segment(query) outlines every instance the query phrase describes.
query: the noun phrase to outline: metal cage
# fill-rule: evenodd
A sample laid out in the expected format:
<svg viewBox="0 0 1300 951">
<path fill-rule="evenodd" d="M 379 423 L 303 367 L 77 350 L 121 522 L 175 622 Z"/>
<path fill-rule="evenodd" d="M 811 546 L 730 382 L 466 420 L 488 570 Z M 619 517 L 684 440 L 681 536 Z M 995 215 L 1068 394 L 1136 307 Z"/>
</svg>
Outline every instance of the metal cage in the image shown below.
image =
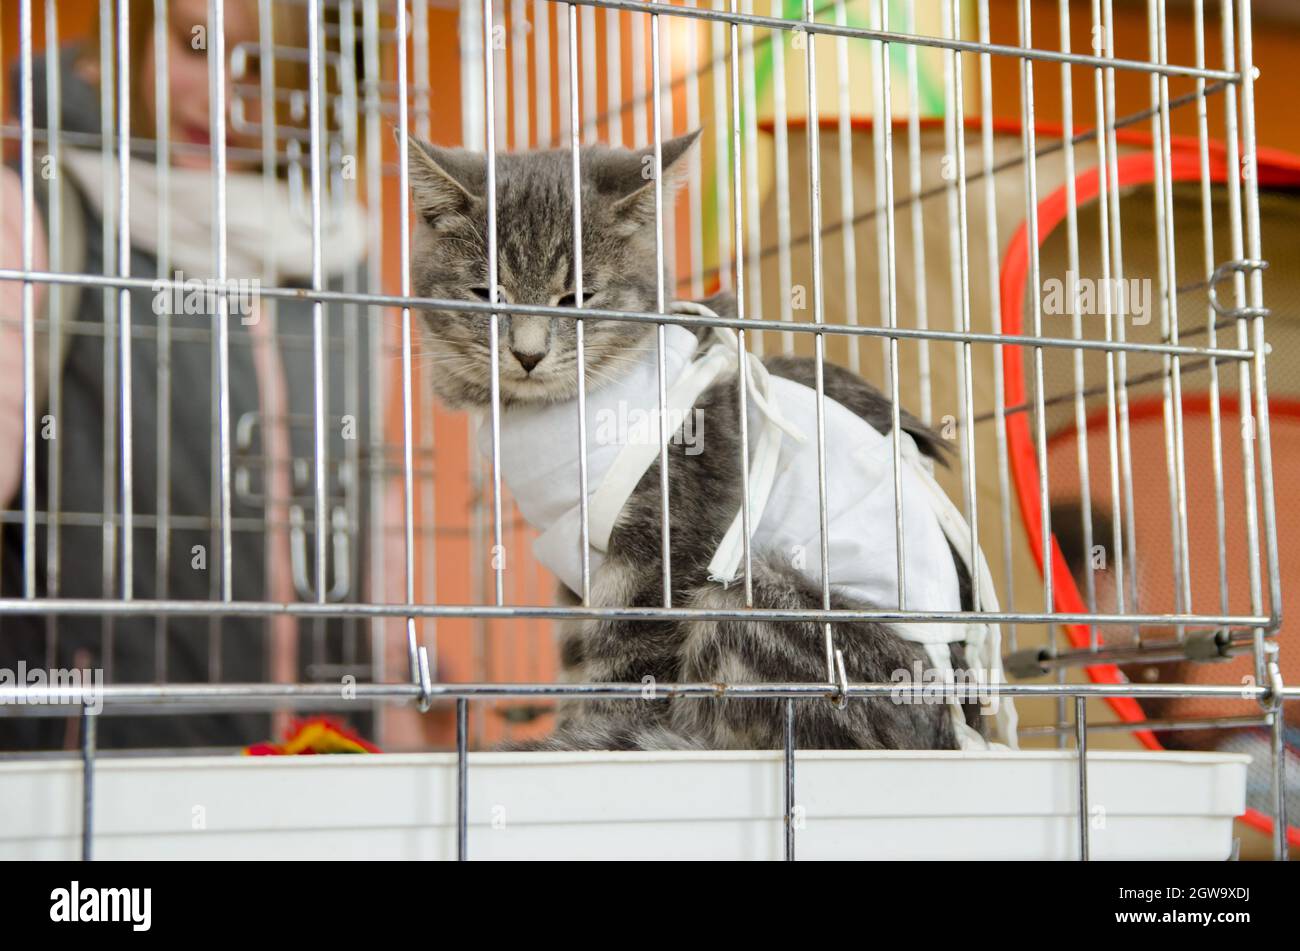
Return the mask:
<svg viewBox="0 0 1300 951">
<path fill-rule="evenodd" d="M 1086 758 L 1090 730 L 1098 736 L 1196 728 L 1268 730 L 1274 854 L 1287 856 L 1285 706 L 1300 694 L 1283 683 L 1279 644 L 1282 578 L 1266 362 L 1276 318 L 1266 307 L 1261 191 L 1300 184 L 1300 165 L 1257 153 L 1251 0 L 1220 0 L 1217 26 L 1201 0 L 1190 11 L 1194 62 L 1170 56 L 1166 0 L 1116 12 L 1114 3 L 805 1 L 466 0 L 462 3 L 329 0 L 241 3 L 258 39 L 226 44 L 232 0 L 209 0 L 203 20 L 180 23 L 168 1 L 102 0 L 87 48 L 99 71 L 98 129 L 62 128 L 61 46 L 76 5 L 20 0 L 14 82 L 16 116 L 3 131 L 20 183 L 21 246 L 1 249 L 0 285 L 22 290 L 2 327 L 21 352 L 22 455 L 5 508 L 0 640 L 23 624 L 40 627 L 26 663 L 102 667 L 107 685 L 0 685 L 0 720 L 77 720 L 85 774 L 84 855 L 91 856 L 98 715 L 208 717 L 301 710 L 361 711 L 377 736 L 400 710 L 453 711 L 464 857 L 469 748 L 545 727 L 546 704 L 558 698 L 643 698 L 642 684 L 555 683 L 549 624 L 571 618 L 809 619 L 825 626 L 828 670 L 820 683 L 657 684 L 656 698 L 786 699 L 786 851 L 794 857 L 794 700 L 837 702 L 894 692 L 896 684 L 848 683 L 833 663 L 837 620 L 964 622 L 969 614 L 833 610 L 823 570 L 824 610 L 718 612 L 672 606 L 668 493 L 661 512 L 665 603 L 660 609 L 591 604 L 589 575 L 578 606 L 555 606 L 500 477 L 499 451 L 481 464 L 456 416 L 434 407 L 413 327 L 422 306 L 491 315 L 495 377 L 500 313 L 571 317 L 567 308 L 417 299 L 411 295 L 407 137 L 446 138 L 487 153 L 490 249 L 495 250 L 495 156 L 510 147 L 572 150 L 595 141 L 653 149 L 659 182 L 662 142 L 689 127 L 707 130 L 679 195 L 657 195 L 657 257 L 682 275 L 650 314 L 586 309 L 585 316 L 656 325 L 661 375 L 665 325 L 731 327 L 743 348 L 815 355 L 863 373 L 955 442 L 959 461 L 946 483 L 991 561 L 1004 607 L 978 615 L 1008 628 L 1012 681 L 989 689 L 1041 703 L 1044 717 L 1021 734 L 1078 750 L 1080 855 L 1088 856 Z M 303 280 L 254 280 L 233 269 L 227 187 L 229 162 L 284 182 L 312 237 Z M 209 158 L 214 231 L 207 308 L 188 321 L 174 308 L 141 322 L 141 301 L 183 301 L 195 286 L 173 267 L 166 177 L 185 154 Z M 170 109 L 166 61 L 176 30 L 205 38 L 211 143 L 197 145 L 149 119 Z M 101 367 L 100 473 L 70 472 L 63 407 L 70 399 L 63 360 L 76 341 L 92 341 Z M 100 270 L 68 260 L 60 169 L 69 149 L 102 154 Z M 240 404 L 248 302 L 275 328 L 280 355 L 308 402 Z M 171 412 L 198 399 L 211 423 L 206 508 L 176 512 L 173 482 L 189 463 Z M 147 166 L 161 182 L 155 273 L 133 269 L 133 174 Z M 1114 665 L 1187 664 L 1244 656 L 1245 679 L 1134 680 Z M 1098 311 L 1051 313 L 1049 282 L 1091 271 L 1105 283 Z M 365 263 L 332 272 L 331 228 L 349 208 L 363 208 Z M 670 300 L 732 289 L 738 319 L 670 314 Z M 1146 280 L 1151 305 L 1140 325 L 1111 307 L 1111 281 Z M 149 676 L 124 679 L 112 667 L 124 636 L 154 644 Z M 1161 718 L 1137 705 L 1182 699 L 1247 705 Z M 192 559 L 204 561 L 201 597 L 170 590 Z M 78 509 L 65 497 L 72 478 L 91 479 L 101 503 Z M 1060 126 L 1037 119 L 1045 77 L 1060 100 Z M 242 682 L 227 668 L 253 649 L 267 675 Z M 65 310 L 70 295 L 97 302 L 98 326 Z M 207 676 L 177 680 L 173 659 L 194 655 Z M 1035 31 L 1034 14 L 1055 7 L 1056 38 Z M 152 89 L 131 82 L 141 56 L 155 63 Z M 1196 113 L 1196 135 L 1174 135 L 1179 110 Z M 154 29 L 136 44 L 131 21 L 144 10 Z M 188 380 L 180 346 L 210 369 Z M 1087 699 L 1108 701 L 1117 717 L 1089 717 Z M 92 564 L 96 591 L 67 576 Z M 1151 562 L 1171 565 L 1170 580 L 1149 581 Z M 251 250 L 265 262 L 287 252 L 271 243 Z M 137 367 L 141 348 L 156 372 L 142 384 Z"/>
</svg>

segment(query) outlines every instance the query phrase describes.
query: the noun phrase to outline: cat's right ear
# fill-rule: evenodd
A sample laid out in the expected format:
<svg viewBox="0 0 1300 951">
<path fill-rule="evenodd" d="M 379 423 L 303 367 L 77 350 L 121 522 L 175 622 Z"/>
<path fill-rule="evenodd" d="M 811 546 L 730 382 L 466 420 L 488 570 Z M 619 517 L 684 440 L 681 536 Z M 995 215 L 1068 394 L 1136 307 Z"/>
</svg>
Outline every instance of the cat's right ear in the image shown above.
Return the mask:
<svg viewBox="0 0 1300 951">
<path fill-rule="evenodd" d="M 483 188 L 485 176 L 485 164 L 483 156 L 466 150 L 442 147 L 423 142 L 413 136 L 408 136 L 408 173 L 412 197 L 417 214 L 431 225 L 436 225 L 439 219 L 451 214 L 465 214 L 470 210 Z"/>
</svg>

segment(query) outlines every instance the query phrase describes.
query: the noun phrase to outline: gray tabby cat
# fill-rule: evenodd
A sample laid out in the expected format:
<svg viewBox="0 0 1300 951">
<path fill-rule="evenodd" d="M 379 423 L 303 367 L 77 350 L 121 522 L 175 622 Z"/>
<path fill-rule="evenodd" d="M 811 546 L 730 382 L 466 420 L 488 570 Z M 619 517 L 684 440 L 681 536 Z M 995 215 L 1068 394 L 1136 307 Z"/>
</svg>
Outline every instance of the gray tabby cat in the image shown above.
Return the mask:
<svg viewBox="0 0 1300 951">
<path fill-rule="evenodd" d="M 822 682 L 825 678 L 823 634 L 815 622 L 671 622 L 579 621 L 564 626 L 561 651 L 563 678 L 572 682 L 718 682 Z M 709 583 L 707 565 L 740 504 L 737 380 L 734 374 L 706 390 L 697 403 L 710 434 L 703 452 L 688 455 L 684 441 L 669 443 L 673 605 L 680 608 L 743 609 L 744 586 Z M 580 151 L 584 306 L 632 311 L 655 311 L 655 213 L 654 183 L 643 175 L 649 152 L 592 147 Z M 498 300 L 524 304 L 574 306 L 571 153 L 561 150 L 497 155 Z M 564 701 L 554 734 L 530 749 L 779 748 L 783 742 L 782 699 L 619 700 Z M 418 218 L 412 260 L 413 291 L 419 297 L 488 300 L 484 155 L 410 141 L 410 182 Z M 795 741 L 800 748 L 945 749 L 958 745 L 947 711 L 942 704 L 898 704 L 880 697 L 850 701 L 843 710 L 822 699 L 798 701 Z M 573 399 L 577 391 L 574 319 L 500 315 L 499 382 L 503 413 L 513 405 Z M 618 519 L 605 560 L 591 579 L 592 606 L 663 606 L 658 460 L 641 480 Z M 490 401 L 489 318 L 484 314 L 423 311 L 422 347 L 435 355 L 434 390 L 451 407 L 482 406 Z M 888 682 L 894 670 L 930 667 L 922 648 L 869 621 L 835 625 L 848 676 L 854 682 Z M 590 319 L 584 321 L 588 387 L 616 373 L 629 352 L 652 345 L 652 324 Z M 770 609 L 820 609 L 821 589 L 778 559 L 753 553 L 753 605 Z M 825 393 L 885 433 L 891 426 L 890 403 L 874 387 L 841 367 L 825 366 Z M 813 360 L 778 356 L 765 360 L 770 372 L 814 387 Z M 695 137 L 695 133 L 661 144 L 666 196 Z M 940 458 L 943 444 L 922 423 L 904 412 L 903 424 L 926 456 Z M 969 577 L 957 558 L 964 608 L 969 605 Z M 734 302 L 723 295 L 707 303 L 734 317 Z M 979 730 L 978 707 L 970 706 L 966 719 Z M 868 607 L 834 597 L 832 608 Z M 961 648 L 955 647 L 954 667 L 963 667 Z"/>
</svg>

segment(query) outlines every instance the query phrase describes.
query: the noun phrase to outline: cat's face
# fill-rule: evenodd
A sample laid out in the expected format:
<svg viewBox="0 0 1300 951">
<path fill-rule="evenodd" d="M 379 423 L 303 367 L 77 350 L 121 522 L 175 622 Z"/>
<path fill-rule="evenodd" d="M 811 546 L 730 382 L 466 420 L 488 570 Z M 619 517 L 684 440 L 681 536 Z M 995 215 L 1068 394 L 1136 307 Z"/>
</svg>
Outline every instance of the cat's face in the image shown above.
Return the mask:
<svg viewBox="0 0 1300 951">
<path fill-rule="evenodd" d="M 653 152 L 590 147 L 580 150 L 584 307 L 632 311 L 655 311 L 658 285 L 655 270 L 655 201 Z M 559 150 L 497 155 L 496 198 L 499 302 L 535 305 L 574 306 L 572 152 Z M 411 266 L 412 290 L 416 296 L 471 301 L 489 300 L 486 158 L 479 153 L 427 145 L 411 138 L 409 168 L 416 222 Z M 499 321 L 499 381 L 502 404 L 550 402 L 572 398 L 577 392 L 575 319 L 500 314 Z M 420 312 L 422 359 L 430 364 L 435 391 L 450 406 L 486 405 L 490 400 L 490 317 L 486 314 L 430 310 Z M 651 324 L 588 318 L 584 323 L 587 386 L 594 388 L 613 377 L 651 345 Z M 662 143 L 665 208 L 671 199 L 674 173 L 698 132 Z M 671 298 L 671 272 L 663 275 Z"/>
</svg>

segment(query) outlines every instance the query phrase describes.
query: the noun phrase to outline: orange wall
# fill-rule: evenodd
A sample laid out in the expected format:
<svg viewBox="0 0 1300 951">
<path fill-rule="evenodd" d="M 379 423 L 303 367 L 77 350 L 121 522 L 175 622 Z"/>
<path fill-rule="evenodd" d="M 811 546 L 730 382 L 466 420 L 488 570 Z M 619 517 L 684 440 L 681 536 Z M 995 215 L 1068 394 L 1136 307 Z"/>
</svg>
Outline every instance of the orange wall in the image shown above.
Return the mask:
<svg viewBox="0 0 1300 951">
<path fill-rule="evenodd" d="M 1300 153 L 1300 128 L 1292 113 L 1297 57 L 1300 53 L 1300 24 L 1257 19 L 1253 33 L 1254 62 L 1259 71 L 1256 87 L 1257 145 Z M 1146 3 L 1115 3 L 1115 55 L 1125 59 L 1149 60 Z M 1058 123 L 1062 120 L 1061 66 L 1038 61 L 1033 67 L 1036 114 L 1040 122 Z M 993 58 L 994 112 L 1000 118 L 1020 118 L 1019 63 L 1004 58 Z M 1194 21 L 1189 11 L 1168 11 L 1167 61 L 1185 66 L 1195 64 Z M 1034 46 L 1059 50 L 1060 17 L 1058 0 L 1032 0 L 1031 15 Z M 1121 116 L 1151 108 L 1150 79 L 1145 75 L 1117 73 L 1117 112 Z M 1072 71 L 1075 129 L 1096 125 L 1092 69 L 1076 67 Z M 1018 46 L 1017 0 L 992 0 L 990 5 L 991 41 Z M 1071 3 L 1071 50 L 1091 54 L 1091 3 Z M 1222 69 L 1218 3 L 1207 2 L 1207 66 Z M 1174 134 L 1197 135 L 1195 106 L 1190 104 L 1171 111 L 1171 129 Z M 1209 131 L 1213 140 L 1225 137 L 1221 96 L 1211 96 L 1208 102 Z M 1195 79 L 1171 79 L 1168 94 L 1173 98 L 1195 91 Z M 1149 119 L 1137 127 L 1149 131 Z"/>
</svg>

